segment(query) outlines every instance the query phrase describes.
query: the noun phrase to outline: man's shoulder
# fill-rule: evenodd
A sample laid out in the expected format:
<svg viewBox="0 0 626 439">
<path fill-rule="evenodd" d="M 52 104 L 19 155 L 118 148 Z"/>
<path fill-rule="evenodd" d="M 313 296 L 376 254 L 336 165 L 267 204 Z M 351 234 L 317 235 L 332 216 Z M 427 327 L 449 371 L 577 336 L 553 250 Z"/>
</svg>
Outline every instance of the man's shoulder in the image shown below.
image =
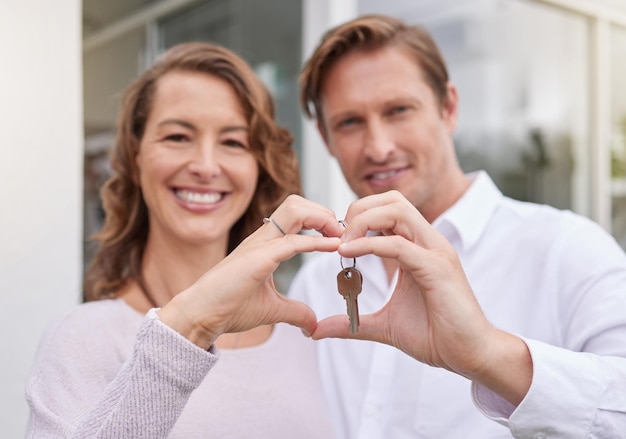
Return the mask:
<svg viewBox="0 0 626 439">
<path fill-rule="evenodd" d="M 520 201 L 504 197 L 497 213 L 497 224 L 507 224 L 513 234 L 517 232 L 527 239 L 534 239 L 536 243 L 543 239 L 546 243 L 554 243 L 561 240 L 568 241 L 573 245 L 580 245 L 597 247 L 600 242 L 613 247 L 614 239 L 601 225 L 589 218 L 573 211 L 544 204 Z"/>
<path fill-rule="evenodd" d="M 579 226 L 596 226 L 597 224 L 590 219 L 581 214 L 576 213 L 571 210 L 550 205 L 527 201 L 523 201 L 511 198 L 507 196 L 503 196 L 496 212 L 511 217 L 515 217 L 522 221 L 538 221 L 542 222 L 546 225 L 553 224 Z"/>
</svg>

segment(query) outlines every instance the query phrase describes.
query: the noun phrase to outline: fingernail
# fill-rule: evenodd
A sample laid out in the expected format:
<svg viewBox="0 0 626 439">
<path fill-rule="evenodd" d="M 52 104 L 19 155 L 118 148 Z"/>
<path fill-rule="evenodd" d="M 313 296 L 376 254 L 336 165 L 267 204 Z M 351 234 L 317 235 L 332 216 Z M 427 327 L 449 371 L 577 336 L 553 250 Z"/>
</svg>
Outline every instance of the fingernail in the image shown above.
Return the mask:
<svg viewBox="0 0 626 439">
<path fill-rule="evenodd" d="M 301 331 L 304 336 L 308 338 L 312 337 L 311 336 L 311 334 L 309 334 L 306 330 L 301 328 Z"/>
</svg>

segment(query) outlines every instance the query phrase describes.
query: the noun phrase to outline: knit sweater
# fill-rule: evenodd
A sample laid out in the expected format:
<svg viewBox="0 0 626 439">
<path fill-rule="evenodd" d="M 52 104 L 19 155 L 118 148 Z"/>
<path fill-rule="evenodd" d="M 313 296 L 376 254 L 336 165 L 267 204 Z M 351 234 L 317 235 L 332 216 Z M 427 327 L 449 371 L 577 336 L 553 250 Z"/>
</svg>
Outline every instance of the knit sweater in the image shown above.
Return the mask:
<svg viewBox="0 0 626 439">
<path fill-rule="evenodd" d="M 314 342 L 303 337 L 298 329 L 285 324 L 277 324 L 267 341 L 255 347 L 219 351 L 214 347 L 206 351 L 193 344 L 161 322 L 153 309 L 144 317 L 120 299 L 88 303 L 78 306 L 50 327 L 42 339 L 27 386 L 27 398 L 31 411 L 26 438 L 222 438 L 332 438 L 328 414 L 320 391 Z"/>
</svg>

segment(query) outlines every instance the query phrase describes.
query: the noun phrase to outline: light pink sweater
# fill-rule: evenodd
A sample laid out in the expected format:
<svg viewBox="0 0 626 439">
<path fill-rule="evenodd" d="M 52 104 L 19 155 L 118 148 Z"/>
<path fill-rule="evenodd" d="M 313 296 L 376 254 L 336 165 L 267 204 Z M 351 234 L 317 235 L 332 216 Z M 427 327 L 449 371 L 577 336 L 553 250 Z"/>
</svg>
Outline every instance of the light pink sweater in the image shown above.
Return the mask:
<svg viewBox="0 0 626 439">
<path fill-rule="evenodd" d="M 162 323 L 153 309 L 144 317 L 118 298 L 80 305 L 53 325 L 42 339 L 27 387 L 27 398 L 31 411 L 26 438 L 230 438 L 315 439 L 332 437 L 328 412 L 324 403 L 319 382 L 314 342 L 303 337 L 298 329 L 285 324 L 276 325 L 270 339 L 258 346 L 233 350 L 204 351 Z"/>
</svg>

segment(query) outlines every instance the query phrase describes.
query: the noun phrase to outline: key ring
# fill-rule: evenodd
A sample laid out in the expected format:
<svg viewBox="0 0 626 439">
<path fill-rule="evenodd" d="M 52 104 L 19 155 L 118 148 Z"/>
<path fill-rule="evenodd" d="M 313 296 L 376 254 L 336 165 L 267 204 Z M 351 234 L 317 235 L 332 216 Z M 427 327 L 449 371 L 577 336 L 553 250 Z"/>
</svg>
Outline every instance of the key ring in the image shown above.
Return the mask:
<svg viewBox="0 0 626 439">
<path fill-rule="evenodd" d="M 340 262 L 341 268 L 345 270 L 346 268 L 343 264 L 343 256 L 340 255 Z M 350 268 L 355 268 L 356 266 L 356 258 L 353 258 L 353 263 L 352 267 L 347 267 Z"/>
<path fill-rule="evenodd" d="M 342 219 L 337 221 L 345 228 L 347 228 L 347 223 L 346 221 Z M 346 268 L 343 264 L 343 256 L 340 255 L 340 263 L 342 270 L 345 270 Z M 351 268 L 355 268 L 356 266 L 356 258 L 353 258 L 353 264 Z"/>
</svg>

